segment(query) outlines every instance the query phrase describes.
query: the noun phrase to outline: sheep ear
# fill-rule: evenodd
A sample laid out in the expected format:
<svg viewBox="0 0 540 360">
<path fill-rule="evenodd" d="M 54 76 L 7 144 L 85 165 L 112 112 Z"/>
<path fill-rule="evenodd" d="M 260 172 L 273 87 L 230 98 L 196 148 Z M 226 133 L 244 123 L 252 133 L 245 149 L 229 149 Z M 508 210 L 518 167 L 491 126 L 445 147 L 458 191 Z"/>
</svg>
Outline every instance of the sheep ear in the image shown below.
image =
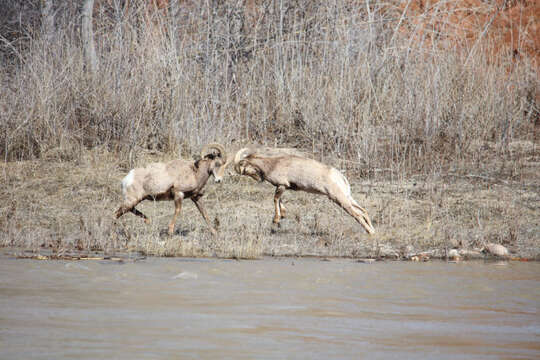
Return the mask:
<svg viewBox="0 0 540 360">
<path fill-rule="evenodd" d="M 199 164 L 201 160 L 202 159 L 199 159 L 195 161 L 194 166 L 197 170 L 198 169 L 200 164 Z"/>
</svg>

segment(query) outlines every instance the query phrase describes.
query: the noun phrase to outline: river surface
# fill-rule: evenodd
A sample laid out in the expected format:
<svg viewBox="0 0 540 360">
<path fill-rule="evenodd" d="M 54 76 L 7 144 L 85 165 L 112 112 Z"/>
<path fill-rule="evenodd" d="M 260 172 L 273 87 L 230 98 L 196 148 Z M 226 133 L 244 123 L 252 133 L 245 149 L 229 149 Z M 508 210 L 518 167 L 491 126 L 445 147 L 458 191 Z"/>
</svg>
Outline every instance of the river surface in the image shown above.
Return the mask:
<svg viewBox="0 0 540 360">
<path fill-rule="evenodd" d="M 365 264 L 349 260 L 293 259 L 289 258 L 248 261 L 208 259 L 154 258 L 137 261 L 42 261 L 14 259 L 0 256 L 0 359 L 326 359 L 472 359 L 540 359 L 540 263 L 506 263 L 481 262 L 445 263 L 380 262 Z"/>
</svg>

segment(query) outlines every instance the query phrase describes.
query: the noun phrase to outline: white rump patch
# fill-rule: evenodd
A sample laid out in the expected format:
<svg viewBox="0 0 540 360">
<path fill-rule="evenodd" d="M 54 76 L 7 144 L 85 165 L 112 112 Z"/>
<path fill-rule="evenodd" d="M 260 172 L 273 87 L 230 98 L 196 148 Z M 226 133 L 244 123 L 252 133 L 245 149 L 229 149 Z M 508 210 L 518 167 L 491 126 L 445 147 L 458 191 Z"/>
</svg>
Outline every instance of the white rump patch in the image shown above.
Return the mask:
<svg viewBox="0 0 540 360">
<path fill-rule="evenodd" d="M 121 186 L 122 186 L 122 190 L 125 197 L 127 189 L 133 183 L 134 179 L 134 169 L 132 169 L 128 174 L 128 175 L 123 178 Z"/>
</svg>

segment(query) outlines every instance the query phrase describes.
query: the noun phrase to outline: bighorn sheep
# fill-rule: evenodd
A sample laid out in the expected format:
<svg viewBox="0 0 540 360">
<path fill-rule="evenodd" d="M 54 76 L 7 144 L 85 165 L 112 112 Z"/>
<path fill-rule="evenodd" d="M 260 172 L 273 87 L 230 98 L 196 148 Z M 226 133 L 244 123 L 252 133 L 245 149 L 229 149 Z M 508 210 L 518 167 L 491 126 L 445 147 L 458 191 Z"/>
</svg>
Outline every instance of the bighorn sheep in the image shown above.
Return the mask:
<svg viewBox="0 0 540 360">
<path fill-rule="evenodd" d="M 273 223 L 279 225 L 279 220 L 285 216 L 285 209 L 281 201 L 281 197 L 285 189 L 306 191 L 312 193 L 325 195 L 340 206 L 359 223 L 363 226 L 367 233 L 371 234 L 375 232 L 366 210 L 359 206 L 351 195 L 350 186 L 344 175 L 336 169 L 311 159 L 305 157 L 293 149 L 276 149 L 251 146 L 239 150 L 234 157 L 234 168 L 238 174 L 248 176 L 260 182 L 266 180 L 276 187 L 274 198 L 275 212 Z"/>
<path fill-rule="evenodd" d="M 201 150 L 201 159 L 196 161 L 190 161 L 179 159 L 163 163 L 159 162 L 150 164 L 143 168 L 132 169 L 122 181 L 123 203 L 115 214 L 117 219 L 128 211 L 144 219 L 146 223 L 150 223 L 149 218 L 134 207 L 143 200 L 173 200 L 175 204 L 175 212 L 167 230 L 171 236 L 174 231 L 174 227 L 184 199 L 191 198 L 214 235 L 216 231 L 211 225 L 205 209 L 200 200 L 204 193 L 203 189 L 210 175 L 214 176 L 215 182 L 220 183 L 226 168 L 225 164 L 227 157 L 224 147 L 219 144 L 208 144 Z"/>
</svg>

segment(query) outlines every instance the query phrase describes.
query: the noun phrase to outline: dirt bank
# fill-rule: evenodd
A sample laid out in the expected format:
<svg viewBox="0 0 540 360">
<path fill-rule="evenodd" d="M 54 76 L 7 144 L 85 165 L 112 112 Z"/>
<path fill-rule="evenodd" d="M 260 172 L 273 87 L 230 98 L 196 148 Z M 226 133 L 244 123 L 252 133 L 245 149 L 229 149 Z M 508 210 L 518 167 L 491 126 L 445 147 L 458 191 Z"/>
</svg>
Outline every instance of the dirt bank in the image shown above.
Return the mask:
<svg viewBox="0 0 540 360">
<path fill-rule="evenodd" d="M 487 243 L 503 244 L 513 258 L 540 259 L 540 207 L 539 150 L 532 142 L 519 147 L 514 145 L 515 152 L 505 161 L 490 159 L 492 172 L 459 169 L 428 175 L 411 176 L 407 179 L 376 175 L 361 178 L 356 171 L 344 169 L 351 183 L 354 197 L 369 211 L 378 234 L 369 237 L 356 222 L 326 198 L 298 192 L 286 192 L 283 198 L 289 214 L 278 229 L 271 229 L 273 210 L 273 187 L 240 176 L 230 176 L 221 184 L 208 183 L 204 200 L 211 217 L 219 228 L 219 237 L 212 237 L 196 208 L 189 201 L 183 208 L 174 237 L 166 236 L 167 224 L 173 212 L 173 204 L 168 202 L 139 204 L 139 208 L 153 220 L 150 226 L 129 213 L 117 221 L 112 216 L 120 200 L 119 183 L 129 166 L 104 150 L 84 151 L 78 160 L 64 162 L 52 159 L 1 164 L 1 175 L 4 181 L 0 194 L 0 245 L 16 246 L 41 252 L 46 249 L 62 253 L 76 251 L 139 251 L 145 254 L 164 256 L 210 256 L 252 258 L 264 256 L 314 256 L 408 258 L 423 252 L 432 257 L 445 257 L 452 248 L 472 256 Z M 163 154 L 147 154 L 138 160 L 141 164 L 166 158 Z"/>
</svg>

